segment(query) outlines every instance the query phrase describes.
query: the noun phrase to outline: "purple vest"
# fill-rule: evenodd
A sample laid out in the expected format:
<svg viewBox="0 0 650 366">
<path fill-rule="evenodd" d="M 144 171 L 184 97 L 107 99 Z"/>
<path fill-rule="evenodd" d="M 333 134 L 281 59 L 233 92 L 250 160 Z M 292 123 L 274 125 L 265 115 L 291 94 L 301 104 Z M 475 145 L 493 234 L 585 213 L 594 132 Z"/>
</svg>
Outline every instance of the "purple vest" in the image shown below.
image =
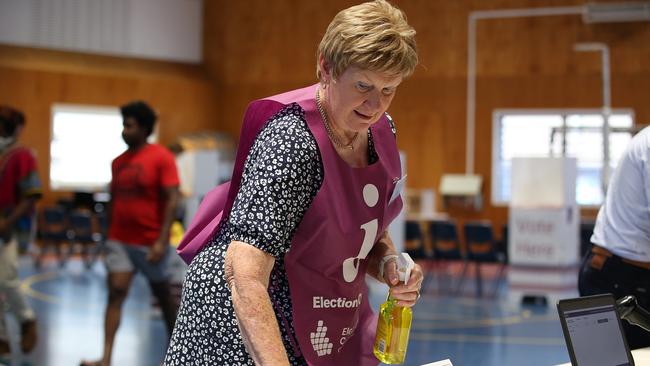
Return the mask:
<svg viewBox="0 0 650 366">
<path fill-rule="evenodd" d="M 292 339 L 294 355 L 302 354 L 310 365 L 378 365 L 372 351 L 377 320 L 368 304 L 365 276 L 368 255 L 377 239 L 401 210 L 402 202 L 399 196 L 390 203 L 396 180 L 401 179 L 401 167 L 394 135 L 385 116 L 371 127 L 374 143 L 379 159 L 372 165 L 362 168 L 352 168 L 337 154 L 327 134 L 315 102 L 316 85 L 307 87 L 251 103 L 245 117 L 232 180 L 229 187 L 217 187 L 212 197 L 208 196 L 199 211 L 179 248 L 179 252 L 187 262 L 208 241 L 221 218 L 220 207 L 229 212 L 240 185 L 244 161 L 256 136 L 271 116 L 291 103 L 298 103 L 304 110 L 308 126 L 316 140 L 323 163 L 324 179 L 321 187 L 298 227 L 285 260 L 293 307 L 293 326 L 297 339 Z M 227 190 L 229 195 L 224 205 L 223 196 Z M 274 303 L 277 314 L 282 314 Z M 271 283 L 269 291 L 275 291 Z"/>
</svg>

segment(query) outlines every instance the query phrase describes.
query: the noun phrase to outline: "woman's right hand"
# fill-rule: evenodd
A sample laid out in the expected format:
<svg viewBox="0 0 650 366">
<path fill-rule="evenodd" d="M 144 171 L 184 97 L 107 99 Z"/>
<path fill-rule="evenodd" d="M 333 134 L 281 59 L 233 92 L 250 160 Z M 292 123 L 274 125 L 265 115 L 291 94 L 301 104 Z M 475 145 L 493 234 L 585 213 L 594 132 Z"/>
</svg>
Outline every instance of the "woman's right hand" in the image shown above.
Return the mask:
<svg viewBox="0 0 650 366">
<path fill-rule="evenodd" d="M 390 294 L 392 298 L 398 301 L 398 305 L 401 306 L 411 307 L 415 305 L 420 297 L 421 286 L 424 278 L 422 270 L 420 265 L 416 264 L 411 271 L 410 276 L 406 284 L 400 281 L 398 273 L 397 258 L 393 257 L 384 263 L 383 274 L 384 281 L 390 286 Z"/>
</svg>

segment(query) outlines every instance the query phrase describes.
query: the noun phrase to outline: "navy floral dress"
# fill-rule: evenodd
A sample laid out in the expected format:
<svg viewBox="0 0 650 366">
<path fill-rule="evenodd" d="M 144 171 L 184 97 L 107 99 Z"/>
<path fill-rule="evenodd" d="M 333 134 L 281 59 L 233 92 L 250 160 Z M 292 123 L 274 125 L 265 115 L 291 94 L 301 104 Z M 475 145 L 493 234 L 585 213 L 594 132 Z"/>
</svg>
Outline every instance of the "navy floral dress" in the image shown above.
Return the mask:
<svg viewBox="0 0 650 366">
<path fill-rule="evenodd" d="M 307 125 L 302 108 L 296 104 L 291 104 L 272 117 L 256 138 L 244 166 L 240 188 L 229 216 L 225 219 L 210 242 L 192 261 L 185 279 L 181 304 L 164 365 L 255 365 L 246 350 L 238 327 L 230 291 L 227 286 L 224 274 L 225 255 L 228 244 L 232 241 L 245 242 L 275 257 L 275 267 L 270 279 L 271 287 L 281 290 L 269 291 L 290 363 L 294 366 L 307 364 L 302 356 L 294 354 L 289 337 L 295 338 L 292 322 L 292 309 L 289 286 L 284 265 L 284 256 L 290 249 L 292 237 L 323 182 L 323 169 L 317 144 Z M 377 157 L 369 131 L 369 163 L 376 161 Z"/>
</svg>

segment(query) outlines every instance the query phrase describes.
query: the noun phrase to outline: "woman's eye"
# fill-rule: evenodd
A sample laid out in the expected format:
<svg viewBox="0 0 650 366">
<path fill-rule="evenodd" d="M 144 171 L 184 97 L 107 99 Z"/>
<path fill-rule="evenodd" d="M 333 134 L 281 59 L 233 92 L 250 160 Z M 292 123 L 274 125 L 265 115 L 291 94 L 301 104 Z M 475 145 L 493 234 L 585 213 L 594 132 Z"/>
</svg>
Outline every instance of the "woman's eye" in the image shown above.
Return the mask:
<svg viewBox="0 0 650 366">
<path fill-rule="evenodd" d="M 383 90 L 382 88 L 382 93 L 387 96 L 388 96 L 392 95 L 395 91 L 395 88 L 384 88 Z"/>
<path fill-rule="evenodd" d="M 368 85 L 363 83 L 357 83 L 357 88 L 359 91 L 366 92 L 370 90 L 372 88 Z"/>
</svg>

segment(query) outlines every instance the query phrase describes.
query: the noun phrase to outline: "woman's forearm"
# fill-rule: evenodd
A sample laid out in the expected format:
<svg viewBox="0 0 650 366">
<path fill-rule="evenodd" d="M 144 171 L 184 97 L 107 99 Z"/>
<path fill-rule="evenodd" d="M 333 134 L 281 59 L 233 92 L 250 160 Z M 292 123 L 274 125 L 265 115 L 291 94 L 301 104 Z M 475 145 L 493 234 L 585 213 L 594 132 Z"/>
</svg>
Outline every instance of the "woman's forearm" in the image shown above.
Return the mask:
<svg viewBox="0 0 650 366">
<path fill-rule="evenodd" d="M 225 259 L 225 276 L 232 295 L 232 299 L 241 335 L 248 352 L 257 365 L 288 365 L 288 358 L 282 340 L 278 324 L 267 289 L 270 275 L 274 265 L 274 258 L 247 243 L 234 241 L 228 247 Z"/>
<path fill-rule="evenodd" d="M 266 287 L 262 284 L 249 282 L 246 286 L 238 286 L 236 279 L 231 289 L 232 293 L 233 305 L 235 310 L 243 340 L 249 353 L 257 365 L 288 365 L 288 358 L 282 341 L 280 332 L 273 308 Z"/>
</svg>

